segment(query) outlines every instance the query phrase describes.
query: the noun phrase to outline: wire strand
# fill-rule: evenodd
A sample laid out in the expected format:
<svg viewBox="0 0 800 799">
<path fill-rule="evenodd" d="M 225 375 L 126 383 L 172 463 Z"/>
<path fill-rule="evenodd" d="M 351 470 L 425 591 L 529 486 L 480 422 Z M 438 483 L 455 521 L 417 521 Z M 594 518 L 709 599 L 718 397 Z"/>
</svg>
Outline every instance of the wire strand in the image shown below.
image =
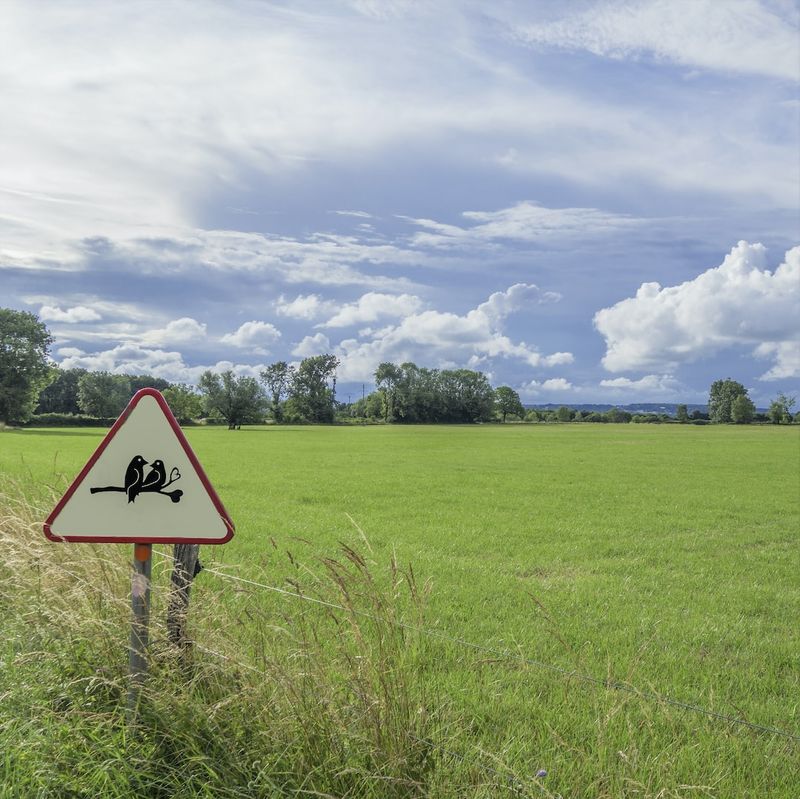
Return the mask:
<svg viewBox="0 0 800 799">
<path fill-rule="evenodd" d="M 506 778 L 508 789 L 519 795 L 523 795 L 520 786 L 524 786 L 524 780 L 511 771 L 506 769 L 502 772 L 485 763 L 481 758 L 478 763 L 482 769 L 500 778 Z M 194 643 L 195 648 L 201 652 L 262 676 L 270 676 L 267 672 L 250 665 L 200 644 Z M 463 761 L 467 759 L 467 756 L 453 751 L 429 739 L 420 738 L 412 733 L 408 733 L 408 737 L 417 742 L 435 749 L 449 756 Z M 534 782 L 535 787 L 544 795 L 553 796 L 542 787 Z"/>
<path fill-rule="evenodd" d="M 503 650 L 470 641 L 441 632 L 395 620 L 386 619 L 392 625 L 430 637 L 435 638 L 508 660 L 514 660 L 573 679 L 612 690 L 625 692 L 643 699 L 661 703 L 684 710 L 704 715 L 716 720 L 745 727 L 757 731 L 783 737 L 800 742 L 800 735 L 774 727 L 755 723 L 736 717 L 710 710 L 699 705 L 674 699 L 656 692 L 643 690 L 622 681 L 599 678 L 528 657 L 509 650 Z M 319 605 L 353 614 L 376 621 L 381 621 L 372 614 L 332 602 L 223 572 L 205 566 L 203 571 L 223 579 L 233 581 Z"/>
</svg>

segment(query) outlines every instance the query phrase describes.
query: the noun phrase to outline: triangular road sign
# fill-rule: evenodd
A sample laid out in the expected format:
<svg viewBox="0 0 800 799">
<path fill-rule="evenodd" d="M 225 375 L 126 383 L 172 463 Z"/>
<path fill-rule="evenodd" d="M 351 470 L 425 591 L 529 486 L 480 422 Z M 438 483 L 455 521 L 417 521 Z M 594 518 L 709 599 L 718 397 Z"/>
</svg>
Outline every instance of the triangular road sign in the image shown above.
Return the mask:
<svg viewBox="0 0 800 799">
<path fill-rule="evenodd" d="M 194 543 L 219 544 L 229 541 L 234 531 L 234 525 L 208 479 L 162 395 L 154 389 L 146 388 L 137 392 L 43 525 L 45 534 L 52 541 L 81 542 Z"/>
</svg>

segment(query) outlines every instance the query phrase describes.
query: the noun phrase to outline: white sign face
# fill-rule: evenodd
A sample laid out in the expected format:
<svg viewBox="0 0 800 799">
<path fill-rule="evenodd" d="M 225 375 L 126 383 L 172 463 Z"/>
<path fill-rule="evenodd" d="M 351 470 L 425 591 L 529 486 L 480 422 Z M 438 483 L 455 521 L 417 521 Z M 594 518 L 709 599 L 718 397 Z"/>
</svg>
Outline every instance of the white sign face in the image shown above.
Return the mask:
<svg viewBox="0 0 800 799">
<path fill-rule="evenodd" d="M 161 394 L 153 389 L 142 389 L 135 396 L 46 521 L 43 529 L 50 540 L 72 542 L 223 543 L 233 537 L 233 524 L 196 458 Z"/>
</svg>

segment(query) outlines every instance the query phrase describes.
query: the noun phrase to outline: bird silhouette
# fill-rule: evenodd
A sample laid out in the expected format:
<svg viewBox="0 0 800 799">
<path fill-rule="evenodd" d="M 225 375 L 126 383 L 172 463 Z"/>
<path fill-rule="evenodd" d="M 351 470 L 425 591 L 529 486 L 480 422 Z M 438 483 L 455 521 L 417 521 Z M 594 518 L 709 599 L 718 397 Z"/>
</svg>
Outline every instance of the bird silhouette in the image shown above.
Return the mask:
<svg viewBox="0 0 800 799">
<path fill-rule="evenodd" d="M 166 469 L 162 460 L 158 459 L 150 463 L 151 469 L 144 478 L 140 490 L 143 492 L 150 491 L 159 493 L 167 481 Z"/>
<path fill-rule="evenodd" d="M 140 455 L 136 455 L 130 462 L 127 468 L 124 479 L 124 489 L 128 499 L 128 503 L 134 502 L 142 488 L 144 476 L 144 467 L 148 462 Z"/>
</svg>

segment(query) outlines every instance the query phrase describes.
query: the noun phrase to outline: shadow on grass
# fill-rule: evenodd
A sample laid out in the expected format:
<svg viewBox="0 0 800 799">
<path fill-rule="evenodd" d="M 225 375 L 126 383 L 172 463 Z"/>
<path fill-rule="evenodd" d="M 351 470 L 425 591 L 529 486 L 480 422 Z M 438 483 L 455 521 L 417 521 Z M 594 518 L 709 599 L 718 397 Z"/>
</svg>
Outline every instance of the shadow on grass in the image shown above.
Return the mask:
<svg viewBox="0 0 800 799">
<path fill-rule="evenodd" d="M 7 430 L 2 434 L 14 433 L 29 436 L 102 436 L 107 432 L 108 428 L 96 427 L 98 428 L 64 429 L 48 429 L 30 428 Z"/>
</svg>

